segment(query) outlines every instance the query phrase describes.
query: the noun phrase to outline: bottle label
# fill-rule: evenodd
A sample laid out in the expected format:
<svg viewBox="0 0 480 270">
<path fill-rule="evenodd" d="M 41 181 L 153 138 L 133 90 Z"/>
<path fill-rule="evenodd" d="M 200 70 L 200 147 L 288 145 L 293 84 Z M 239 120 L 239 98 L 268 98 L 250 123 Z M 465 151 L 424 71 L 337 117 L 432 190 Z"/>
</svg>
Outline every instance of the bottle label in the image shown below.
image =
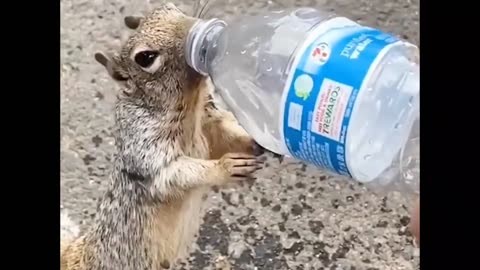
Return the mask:
<svg viewBox="0 0 480 270">
<path fill-rule="evenodd" d="M 380 58 L 392 44 L 400 40 L 394 36 L 369 27 L 362 26 L 346 18 L 338 17 L 322 23 L 313 30 L 298 52 L 289 73 L 282 100 L 281 116 L 282 120 L 283 140 L 287 149 L 292 157 L 312 163 L 320 167 L 345 176 L 352 177 L 349 169 L 345 143 L 351 114 L 363 85 Z"/>
</svg>

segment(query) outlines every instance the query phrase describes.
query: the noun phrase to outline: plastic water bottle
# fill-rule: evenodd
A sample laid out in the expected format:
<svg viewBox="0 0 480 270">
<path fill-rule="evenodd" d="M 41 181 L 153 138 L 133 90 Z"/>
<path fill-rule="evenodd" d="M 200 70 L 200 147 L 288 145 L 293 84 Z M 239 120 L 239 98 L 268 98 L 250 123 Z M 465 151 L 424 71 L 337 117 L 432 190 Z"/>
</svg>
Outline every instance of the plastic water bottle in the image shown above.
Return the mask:
<svg viewBox="0 0 480 270">
<path fill-rule="evenodd" d="M 312 8 L 293 8 L 239 19 L 229 24 L 219 19 L 200 20 L 190 29 L 185 49 L 187 63 L 199 73 L 210 76 L 223 99 L 245 129 L 260 145 L 273 152 L 314 164 L 328 172 L 349 177 L 372 186 L 383 187 L 396 186 L 394 190 L 401 191 L 406 187 L 415 192 L 419 190 L 419 51 L 416 46 L 380 30 L 360 25 L 350 19 Z"/>
</svg>

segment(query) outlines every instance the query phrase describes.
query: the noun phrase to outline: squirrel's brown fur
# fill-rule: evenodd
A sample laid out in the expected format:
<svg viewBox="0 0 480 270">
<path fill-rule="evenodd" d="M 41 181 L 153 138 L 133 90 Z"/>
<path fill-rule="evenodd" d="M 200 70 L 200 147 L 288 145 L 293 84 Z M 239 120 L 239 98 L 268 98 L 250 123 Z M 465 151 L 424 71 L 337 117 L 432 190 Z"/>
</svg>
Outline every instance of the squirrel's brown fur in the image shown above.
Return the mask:
<svg viewBox="0 0 480 270">
<path fill-rule="evenodd" d="M 61 244 L 61 270 L 144 270 L 169 268 L 186 251 L 199 227 L 204 196 L 213 185 L 222 185 L 235 181 L 248 179 L 259 167 L 259 160 L 254 156 L 255 144 L 230 113 L 221 110 L 215 105 L 207 79 L 194 72 L 186 63 L 183 50 L 186 36 L 196 19 L 185 15 L 173 5 L 166 4 L 142 18 L 126 17 L 125 24 L 136 31 L 124 45 L 120 52 L 110 57 L 100 53 L 95 55 L 97 61 L 104 65 L 112 78 L 123 85 L 123 92 L 119 94 L 115 109 L 116 146 L 117 150 L 108 190 L 100 202 L 95 220 L 87 232 L 70 242 Z"/>
</svg>

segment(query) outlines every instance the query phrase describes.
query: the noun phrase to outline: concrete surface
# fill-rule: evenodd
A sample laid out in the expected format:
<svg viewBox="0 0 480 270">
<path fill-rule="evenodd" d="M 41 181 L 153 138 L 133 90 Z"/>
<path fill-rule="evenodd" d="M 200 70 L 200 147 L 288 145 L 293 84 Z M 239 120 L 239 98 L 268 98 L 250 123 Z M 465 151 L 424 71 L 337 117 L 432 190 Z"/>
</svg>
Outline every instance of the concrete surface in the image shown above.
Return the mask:
<svg viewBox="0 0 480 270">
<path fill-rule="evenodd" d="M 407 209 L 411 204 L 400 196 L 393 194 L 383 197 L 373 195 L 357 184 L 336 180 L 328 177 L 315 168 L 290 161 L 280 165 L 275 161 L 269 161 L 269 167 L 259 173 L 259 179 L 250 191 L 247 187 L 234 190 L 212 191 L 209 201 L 210 207 L 204 218 L 204 223 L 190 257 L 179 269 L 290 269 L 418 269 L 419 250 L 412 245 L 412 236 L 405 230 L 409 219 Z M 103 68 L 93 61 L 93 53 L 99 49 L 116 49 L 121 39 L 129 33 L 122 23 L 123 16 L 148 7 L 156 2 L 117 0 L 61 0 L 62 10 L 61 19 L 61 192 L 62 226 L 75 233 L 89 224 L 95 212 L 96 200 L 104 191 L 107 183 L 113 150 L 112 125 L 112 104 L 117 86 L 111 82 Z M 419 36 L 419 0 L 290 0 L 276 1 L 254 0 L 216 0 L 211 15 L 220 15 L 227 18 L 235 14 L 255 13 L 261 10 L 294 5 L 323 6 L 363 23 L 392 32 L 418 44 Z M 190 9 L 192 1 L 174 1 L 186 10 Z"/>
</svg>

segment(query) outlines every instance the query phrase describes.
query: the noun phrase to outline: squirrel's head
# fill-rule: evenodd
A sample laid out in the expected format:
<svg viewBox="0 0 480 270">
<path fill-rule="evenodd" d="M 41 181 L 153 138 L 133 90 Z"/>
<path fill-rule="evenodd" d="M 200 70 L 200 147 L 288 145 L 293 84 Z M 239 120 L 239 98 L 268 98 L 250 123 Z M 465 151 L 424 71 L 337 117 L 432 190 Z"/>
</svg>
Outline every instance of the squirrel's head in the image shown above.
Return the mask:
<svg viewBox="0 0 480 270">
<path fill-rule="evenodd" d="M 184 54 L 184 45 L 189 31 L 197 19 L 186 15 L 173 4 L 168 3 L 154 10 L 144 17 L 127 16 L 124 20 L 126 26 L 135 31 L 124 44 L 119 52 L 109 55 L 100 52 L 95 54 L 95 59 L 106 68 L 110 76 L 116 81 L 126 85 L 126 92 L 142 91 L 145 95 L 153 97 L 166 94 L 164 92 L 187 91 L 195 87 L 203 77 L 187 65 Z"/>
</svg>

